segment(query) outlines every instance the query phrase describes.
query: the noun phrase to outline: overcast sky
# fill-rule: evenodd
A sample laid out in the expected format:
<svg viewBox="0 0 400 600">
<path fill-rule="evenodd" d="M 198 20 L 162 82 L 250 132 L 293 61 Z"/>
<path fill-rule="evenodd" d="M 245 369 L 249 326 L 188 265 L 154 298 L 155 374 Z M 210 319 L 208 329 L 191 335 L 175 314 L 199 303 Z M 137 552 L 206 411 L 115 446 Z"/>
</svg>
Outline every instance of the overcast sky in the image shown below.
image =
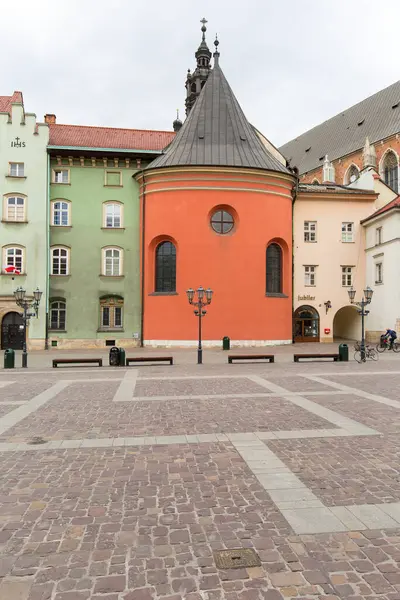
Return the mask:
<svg viewBox="0 0 400 600">
<path fill-rule="evenodd" d="M 207 39 L 211 50 L 216 31 L 220 40 L 221 66 L 249 121 L 278 146 L 344 109 L 396 81 L 399 77 L 398 45 L 400 17 L 400 0 L 385 0 L 380 4 L 375 0 L 202 0 L 70 0 L 63 2 L 44 0 L 20 0 L 15 5 L 0 0 L 1 15 L 0 60 L 0 95 L 11 95 L 14 90 L 23 91 L 26 112 L 35 112 L 41 121 L 46 112 L 56 114 L 58 123 L 170 130 L 177 107 L 184 117 L 185 79 L 187 69 L 195 66 L 194 54 L 201 40 L 200 19 L 204 16 L 208 21 Z"/>
</svg>

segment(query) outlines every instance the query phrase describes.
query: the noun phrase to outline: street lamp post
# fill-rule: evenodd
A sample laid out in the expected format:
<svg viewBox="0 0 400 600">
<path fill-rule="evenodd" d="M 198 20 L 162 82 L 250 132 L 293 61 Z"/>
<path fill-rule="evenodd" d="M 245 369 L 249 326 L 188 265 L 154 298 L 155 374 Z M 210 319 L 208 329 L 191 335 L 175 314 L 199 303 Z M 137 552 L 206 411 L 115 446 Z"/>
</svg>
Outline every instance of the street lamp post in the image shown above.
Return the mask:
<svg viewBox="0 0 400 600">
<path fill-rule="evenodd" d="M 366 306 L 370 304 L 372 299 L 373 294 L 373 290 L 368 286 L 364 290 L 362 300 L 357 302 L 354 300 L 356 292 L 352 287 L 348 290 L 349 300 L 350 298 L 350 303 L 359 307 L 357 311 L 361 316 L 362 332 L 361 347 L 360 345 L 361 357 L 362 361 L 365 361 L 365 329 L 364 322 L 365 316 L 369 315 L 369 310 L 366 310 Z"/>
<path fill-rule="evenodd" d="M 27 323 L 32 316 L 38 316 L 38 310 L 42 293 L 38 288 L 33 293 L 33 299 L 27 298 L 26 295 L 26 290 L 19 286 L 14 292 L 14 295 L 16 303 L 19 307 L 23 308 L 23 316 L 24 332 L 22 356 L 22 367 L 27 368 Z"/>
<path fill-rule="evenodd" d="M 198 358 L 197 363 L 202 365 L 202 319 L 206 314 L 207 310 L 204 310 L 204 307 L 210 304 L 212 299 L 213 291 L 209 288 L 205 290 L 200 286 L 197 290 L 197 301 L 194 301 L 196 292 L 191 288 L 186 291 L 189 303 L 189 304 L 195 306 L 194 314 L 199 318 L 198 325 L 198 353 L 197 351 Z"/>
</svg>

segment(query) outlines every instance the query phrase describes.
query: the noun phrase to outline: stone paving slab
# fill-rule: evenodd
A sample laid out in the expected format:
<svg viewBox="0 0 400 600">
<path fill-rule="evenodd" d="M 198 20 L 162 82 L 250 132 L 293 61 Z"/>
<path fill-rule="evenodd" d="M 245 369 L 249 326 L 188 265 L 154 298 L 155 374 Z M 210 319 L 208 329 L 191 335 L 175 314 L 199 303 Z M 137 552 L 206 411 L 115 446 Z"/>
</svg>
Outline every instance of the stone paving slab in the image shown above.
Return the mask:
<svg viewBox="0 0 400 600">
<path fill-rule="evenodd" d="M 0 401 L 29 401 L 41 393 L 48 389 L 58 381 L 58 378 L 51 381 L 47 378 L 44 379 L 42 375 L 40 379 L 36 378 L 27 380 L 25 381 L 15 380 L 10 384 L 4 387 L 0 387 Z"/>
<path fill-rule="evenodd" d="M 237 378 L 233 376 L 229 378 L 210 378 L 205 377 L 196 379 L 172 380 L 159 380 L 145 381 L 139 380 L 136 385 L 135 392 L 135 396 L 182 396 L 205 395 L 209 394 L 218 395 L 242 393 L 250 395 L 253 393 L 264 392 L 263 388 L 247 378 Z"/>
</svg>

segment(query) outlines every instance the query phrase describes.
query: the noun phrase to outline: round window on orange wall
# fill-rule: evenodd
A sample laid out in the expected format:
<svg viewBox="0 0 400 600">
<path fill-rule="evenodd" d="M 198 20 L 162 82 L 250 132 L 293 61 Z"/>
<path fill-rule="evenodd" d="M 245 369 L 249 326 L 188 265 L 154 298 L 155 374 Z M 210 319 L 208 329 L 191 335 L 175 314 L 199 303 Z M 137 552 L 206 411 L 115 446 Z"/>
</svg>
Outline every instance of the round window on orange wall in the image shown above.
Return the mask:
<svg viewBox="0 0 400 600">
<path fill-rule="evenodd" d="M 211 219 L 211 226 L 214 231 L 219 234 L 226 234 L 232 231 L 234 224 L 234 219 L 231 213 L 226 210 L 218 210 L 212 214 Z"/>
</svg>

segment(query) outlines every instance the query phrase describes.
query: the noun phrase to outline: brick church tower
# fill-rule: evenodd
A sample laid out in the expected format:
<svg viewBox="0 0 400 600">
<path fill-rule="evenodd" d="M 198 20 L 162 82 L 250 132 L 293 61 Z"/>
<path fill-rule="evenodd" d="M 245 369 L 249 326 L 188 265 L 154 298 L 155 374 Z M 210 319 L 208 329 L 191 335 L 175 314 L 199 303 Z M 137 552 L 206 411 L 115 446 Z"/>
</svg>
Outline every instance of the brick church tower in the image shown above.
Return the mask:
<svg viewBox="0 0 400 600">
<path fill-rule="evenodd" d="M 196 54 L 197 68 L 187 80 L 187 117 L 170 146 L 143 171 L 137 175 L 141 196 L 143 332 L 144 345 L 166 344 L 180 346 L 196 345 L 197 325 L 185 293 L 188 288 L 209 287 L 215 292 L 203 324 L 204 345 L 218 343 L 225 334 L 235 343 L 243 345 L 262 345 L 266 343 L 291 343 L 292 336 L 292 194 L 296 178 L 279 153 L 273 153 L 246 118 L 219 64 L 218 40 L 215 41 L 214 64 L 210 69 L 210 55 L 205 38 L 205 23 L 203 19 L 201 44 Z"/>
</svg>

